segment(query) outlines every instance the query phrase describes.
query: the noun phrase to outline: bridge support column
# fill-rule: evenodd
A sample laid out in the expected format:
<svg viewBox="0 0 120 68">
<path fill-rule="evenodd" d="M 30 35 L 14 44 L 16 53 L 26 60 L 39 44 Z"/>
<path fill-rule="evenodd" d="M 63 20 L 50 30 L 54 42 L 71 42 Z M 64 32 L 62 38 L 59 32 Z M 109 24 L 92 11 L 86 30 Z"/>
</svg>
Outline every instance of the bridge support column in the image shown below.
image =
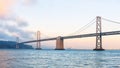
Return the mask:
<svg viewBox="0 0 120 68">
<path fill-rule="evenodd" d="M 102 17 L 98 16 L 96 18 L 96 48 L 93 50 L 99 51 L 103 51 L 104 49 L 102 47 L 102 36 L 101 32 L 102 32 L 101 22 L 101 18 Z"/>
<path fill-rule="evenodd" d="M 58 38 L 57 36 L 56 43 L 56 49 L 54 50 L 64 50 L 64 41 L 62 37 L 60 35 Z"/>
<path fill-rule="evenodd" d="M 41 45 L 40 41 L 37 41 L 37 46 L 36 50 L 41 50 Z M 37 31 L 37 40 L 38 40 L 42 39 L 40 37 L 40 31 Z"/>
<path fill-rule="evenodd" d="M 16 49 L 19 49 L 19 44 L 18 46 L 19 41 L 19 37 L 16 37 Z"/>
</svg>

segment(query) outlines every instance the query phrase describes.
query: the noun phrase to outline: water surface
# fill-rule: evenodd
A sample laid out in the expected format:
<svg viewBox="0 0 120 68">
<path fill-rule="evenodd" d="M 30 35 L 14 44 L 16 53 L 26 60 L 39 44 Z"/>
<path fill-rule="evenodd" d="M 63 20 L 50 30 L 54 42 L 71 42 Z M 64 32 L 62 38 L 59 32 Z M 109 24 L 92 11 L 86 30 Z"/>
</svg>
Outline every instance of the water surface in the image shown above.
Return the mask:
<svg viewBox="0 0 120 68">
<path fill-rule="evenodd" d="M 7 50 L 0 50 L 0 68 L 120 68 L 120 50 L 114 50 L 100 51 L 84 50 L 9 50 L 5 49 Z"/>
</svg>

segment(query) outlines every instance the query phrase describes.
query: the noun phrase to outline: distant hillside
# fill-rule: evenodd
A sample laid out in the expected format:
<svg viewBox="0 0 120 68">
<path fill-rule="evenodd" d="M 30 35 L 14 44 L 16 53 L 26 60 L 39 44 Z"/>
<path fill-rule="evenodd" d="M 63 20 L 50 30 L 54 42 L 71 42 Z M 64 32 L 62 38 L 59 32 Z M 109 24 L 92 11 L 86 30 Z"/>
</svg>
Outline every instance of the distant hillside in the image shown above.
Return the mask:
<svg viewBox="0 0 120 68">
<path fill-rule="evenodd" d="M 0 49 L 16 49 L 16 42 L 12 41 L 0 41 Z M 29 45 L 21 44 L 19 44 L 19 49 L 33 49 L 33 47 Z"/>
</svg>

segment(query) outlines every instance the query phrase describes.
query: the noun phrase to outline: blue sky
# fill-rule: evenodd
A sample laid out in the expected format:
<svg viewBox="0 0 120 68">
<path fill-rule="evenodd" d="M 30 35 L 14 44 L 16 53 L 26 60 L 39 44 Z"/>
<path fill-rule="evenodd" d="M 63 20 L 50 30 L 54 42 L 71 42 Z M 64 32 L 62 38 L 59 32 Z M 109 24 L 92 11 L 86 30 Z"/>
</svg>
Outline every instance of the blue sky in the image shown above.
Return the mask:
<svg viewBox="0 0 120 68">
<path fill-rule="evenodd" d="M 22 40 L 31 40 L 36 38 L 35 36 L 35 32 L 38 30 L 40 30 L 42 34 L 46 34 L 45 35 L 41 35 L 44 39 L 46 35 L 52 37 L 68 35 L 75 32 L 77 30 L 88 23 L 97 16 L 99 16 L 113 20 L 118 21 L 120 21 L 120 13 L 119 15 L 120 9 L 119 10 L 120 5 L 120 1 L 118 0 L 10 0 L 14 2 L 10 7 L 10 5 L 6 5 L 10 12 L 9 14 L 5 14 L 5 17 L 10 17 L 11 20 L 12 17 L 12 21 L 10 20 L 6 20 L 8 21 L 2 19 L 2 21 L 7 23 L 3 26 L 6 27 L 5 31 L 2 30 L 3 28 L 1 27 L 1 31 L 3 31 L 6 35 L 9 34 L 13 39 L 14 35 L 22 38 Z M 80 39 L 75 39 L 71 41 L 72 40 L 65 40 L 65 47 L 67 48 L 93 48 L 95 44 L 95 38 L 87 38 L 82 40 Z M 110 22 L 102 21 L 103 29 L 103 31 L 109 31 L 120 30 L 119 25 L 120 27 L 120 25 L 116 24 Z M 77 34 L 91 33 L 95 32 L 95 24 L 91 26 L 91 27 L 80 33 L 78 32 Z M 105 41 L 105 43 L 102 44 L 107 46 L 104 47 L 107 48 L 118 48 L 116 47 L 120 44 L 119 43 L 114 46 L 109 47 L 108 45 L 110 44 L 114 44 L 114 42 L 110 43 L 109 42 L 110 40 Z M 46 45 L 55 46 L 55 41 L 51 42 L 44 42 L 41 44 Z M 11 29 L 13 26 L 17 29 L 15 33 L 15 31 L 11 33 L 11 32 L 7 26 L 6 26 L 9 22 L 9 27 L 11 26 Z M 107 37 L 107 39 L 119 39 L 118 36 L 113 36 L 111 37 Z M 18 25 L 17 26 L 18 22 L 23 24 L 24 26 L 22 27 Z M 5 40 L 9 39 L 9 37 L 7 38 L 5 38 Z M 77 45 L 75 47 L 71 46 L 73 45 Z M 25 36 L 24 37 L 22 33 L 24 33 Z M 90 43 L 89 44 L 85 43 L 86 42 Z M 13 24 L 12 26 L 10 25 L 14 23 L 14 25 Z M 1 39 L 4 39 L 2 36 Z M 79 43 L 82 42 L 84 43 Z M 91 45 L 92 45 L 92 47 L 90 46 Z M 2 16 L 0 17 L 2 18 Z M 13 19 L 14 17 L 14 21 Z M 17 25 L 16 23 L 17 21 Z M 104 42 L 104 40 L 102 41 Z"/>
<path fill-rule="evenodd" d="M 97 16 L 100 16 L 114 20 L 120 21 L 119 20 L 119 14 L 118 14 L 120 11 L 118 5 L 119 7 L 119 1 L 117 0 L 116 1 L 110 0 L 105 0 L 107 1 L 102 0 L 98 1 L 99 0 L 91 0 L 93 1 L 87 0 L 56 0 L 39 0 L 35 3 L 29 6 L 23 6 L 19 5 L 19 7 L 17 7 L 15 11 L 18 12 L 16 13 L 21 15 L 21 17 L 22 17 L 30 22 L 30 26 L 28 27 L 35 28 L 36 30 L 40 29 L 42 31 L 40 32 L 49 33 L 54 33 L 49 35 L 51 35 L 55 34 L 55 36 L 60 35 L 68 34 L 73 32 L 78 29 L 84 25 L 88 23 L 94 18 Z M 106 23 L 105 25 L 107 25 Z M 55 32 L 56 31 L 58 32 Z"/>
</svg>

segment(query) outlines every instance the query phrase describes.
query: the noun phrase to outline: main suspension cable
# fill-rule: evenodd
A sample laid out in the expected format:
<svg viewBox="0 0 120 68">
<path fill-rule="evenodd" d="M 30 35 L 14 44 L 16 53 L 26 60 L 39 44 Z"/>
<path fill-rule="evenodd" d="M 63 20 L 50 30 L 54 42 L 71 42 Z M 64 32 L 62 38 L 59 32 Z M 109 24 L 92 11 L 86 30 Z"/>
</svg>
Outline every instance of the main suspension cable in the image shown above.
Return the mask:
<svg viewBox="0 0 120 68">
<path fill-rule="evenodd" d="M 76 31 L 72 33 L 68 34 L 71 35 L 73 35 L 77 33 L 79 33 L 90 27 L 90 26 L 96 22 L 93 21 L 97 18 L 95 18 L 87 24 L 82 27 Z"/>
<path fill-rule="evenodd" d="M 120 22 L 118 22 L 111 20 L 104 18 L 102 18 L 103 20 L 108 21 L 113 23 L 120 24 Z"/>
</svg>

